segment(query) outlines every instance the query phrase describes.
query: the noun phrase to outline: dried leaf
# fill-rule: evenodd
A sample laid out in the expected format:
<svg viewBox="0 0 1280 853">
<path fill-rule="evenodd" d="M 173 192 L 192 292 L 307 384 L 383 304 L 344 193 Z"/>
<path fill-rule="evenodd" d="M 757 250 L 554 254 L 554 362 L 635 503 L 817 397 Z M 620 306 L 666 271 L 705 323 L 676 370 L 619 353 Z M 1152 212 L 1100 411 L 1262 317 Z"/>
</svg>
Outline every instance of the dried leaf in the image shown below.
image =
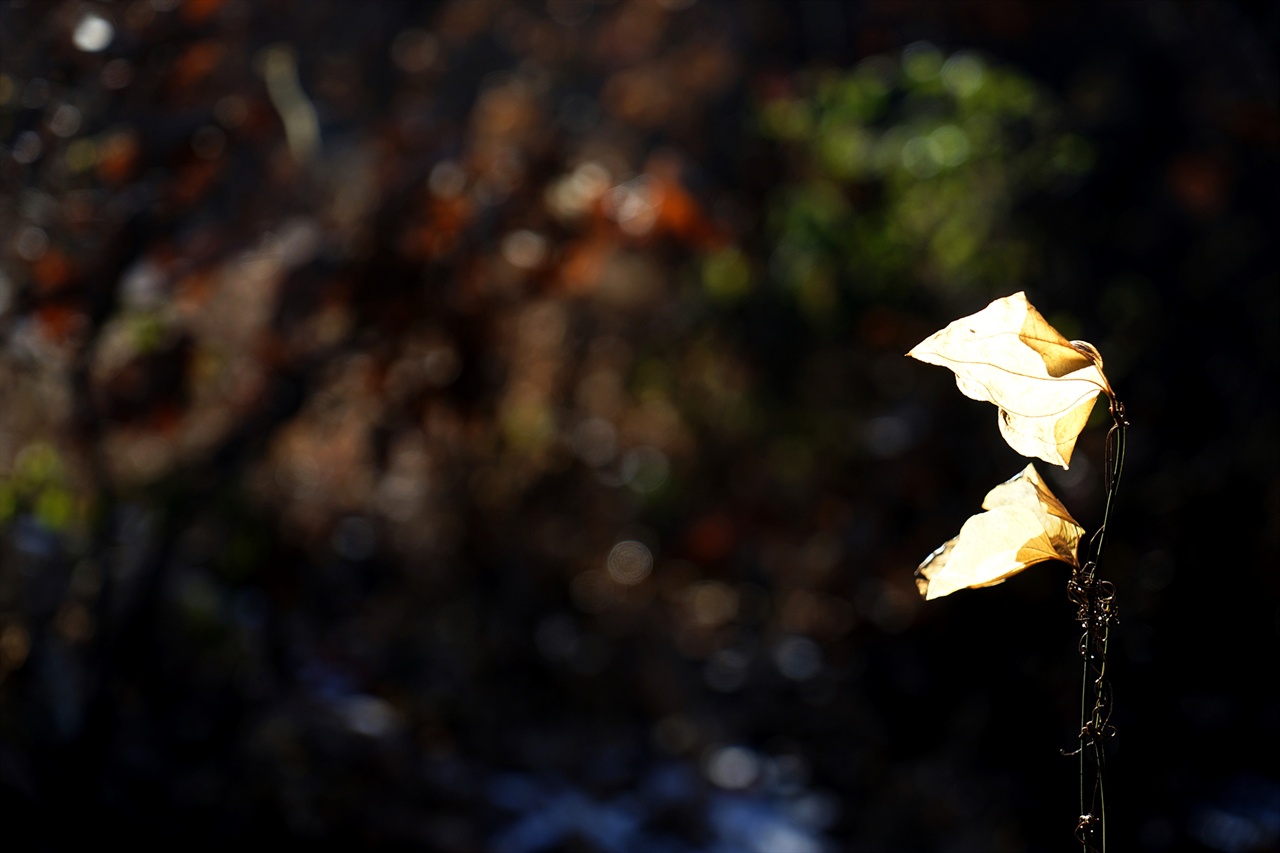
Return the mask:
<svg viewBox="0 0 1280 853">
<path fill-rule="evenodd" d="M 957 386 L 969 398 L 991 402 L 999 406 L 999 428 L 1006 441 L 1016 452 L 1067 468 L 1078 436 L 1085 424 L 1099 393 L 1113 394 L 1102 370 L 1102 360 L 1094 346 L 1082 341 L 1068 341 L 1028 303 L 1023 292 L 996 300 L 980 312 L 955 321 L 915 346 L 907 355 L 928 363 L 949 367 L 956 375 Z"/>
<path fill-rule="evenodd" d="M 1078 568 L 1077 548 L 1083 531 L 1041 479 L 1033 465 L 1029 464 L 1021 473 L 988 492 L 982 505 L 987 511 L 971 517 L 962 527 L 959 535 L 933 552 L 915 571 L 917 586 L 925 599 L 934 599 L 964 588 L 977 588 L 996 584 L 1036 563 L 1048 560 L 1060 560 Z"/>
</svg>

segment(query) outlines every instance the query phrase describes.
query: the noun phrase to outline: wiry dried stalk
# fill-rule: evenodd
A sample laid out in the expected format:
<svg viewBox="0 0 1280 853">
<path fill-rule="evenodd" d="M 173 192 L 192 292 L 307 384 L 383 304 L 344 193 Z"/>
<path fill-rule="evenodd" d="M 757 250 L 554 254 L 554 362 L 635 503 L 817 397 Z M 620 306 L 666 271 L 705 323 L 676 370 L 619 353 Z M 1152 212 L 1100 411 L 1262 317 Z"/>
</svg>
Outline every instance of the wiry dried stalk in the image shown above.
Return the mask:
<svg viewBox="0 0 1280 853">
<path fill-rule="evenodd" d="M 1075 835 L 1085 851 L 1106 853 L 1106 813 L 1104 783 L 1105 740 L 1116 733 L 1110 722 L 1113 700 L 1106 669 L 1109 631 L 1119 620 L 1114 584 L 1098 576 L 1106 533 L 1123 468 L 1127 422 L 1123 404 L 1112 397 L 1110 409 L 1114 423 L 1107 435 L 1105 476 L 1106 500 L 1102 523 L 1090 542 L 1090 559 L 1074 572 L 1068 583 L 1068 597 L 1077 607 L 1077 618 L 1082 630 L 1079 647 L 1083 661 L 1081 691 L 1081 720 L 1077 748 L 1063 754 L 1080 756 L 1080 803 Z M 1087 767 L 1091 761 L 1093 769 L 1091 786 Z"/>
</svg>

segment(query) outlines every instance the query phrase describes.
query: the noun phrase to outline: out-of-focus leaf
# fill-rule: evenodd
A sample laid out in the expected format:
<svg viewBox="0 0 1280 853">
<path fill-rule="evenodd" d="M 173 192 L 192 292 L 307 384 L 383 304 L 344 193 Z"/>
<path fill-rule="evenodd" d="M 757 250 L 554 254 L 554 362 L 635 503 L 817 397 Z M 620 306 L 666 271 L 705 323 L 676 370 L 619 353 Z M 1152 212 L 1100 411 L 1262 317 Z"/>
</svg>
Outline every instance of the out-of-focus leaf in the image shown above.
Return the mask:
<svg viewBox="0 0 1280 853">
<path fill-rule="evenodd" d="M 1021 473 L 988 492 L 982 505 L 986 511 L 972 517 L 962 526 L 959 536 L 947 542 L 931 554 L 915 571 L 917 586 L 926 599 L 938 598 L 960 589 L 994 585 L 1038 562 L 1057 559 L 1078 567 L 1077 547 L 1083 531 L 1041 479 L 1033 465 L 1029 464 Z"/>
<path fill-rule="evenodd" d="M 1066 340 L 1019 292 L 997 300 L 978 313 L 956 320 L 917 345 L 906 354 L 925 362 L 947 367 L 955 373 L 958 387 L 967 397 L 991 402 L 999 406 L 999 428 L 1007 443 L 1017 452 L 1067 468 L 1077 438 L 1087 420 L 1099 392 L 1113 395 L 1102 369 L 1102 358 L 1090 343 Z"/>
</svg>

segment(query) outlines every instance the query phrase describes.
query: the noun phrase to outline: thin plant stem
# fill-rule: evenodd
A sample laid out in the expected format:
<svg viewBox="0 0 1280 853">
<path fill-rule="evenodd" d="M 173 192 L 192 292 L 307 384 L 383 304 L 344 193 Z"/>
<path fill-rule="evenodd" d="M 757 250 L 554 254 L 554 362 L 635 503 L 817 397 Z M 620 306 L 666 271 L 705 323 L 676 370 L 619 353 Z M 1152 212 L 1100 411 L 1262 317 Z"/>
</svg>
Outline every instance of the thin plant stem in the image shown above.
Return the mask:
<svg viewBox="0 0 1280 853">
<path fill-rule="evenodd" d="M 1077 751 L 1079 758 L 1079 815 L 1084 815 L 1088 813 L 1086 790 L 1086 758 L 1084 749 L 1080 747 Z M 1082 672 L 1080 692 L 1080 722 L 1082 732 L 1088 718 L 1087 701 L 1089 693 L 1088 688 L 1089 667 L 1086 655 Z"/>
<path fill-rule="evenodd" d="M 1082 628 L 1080 650 L 1082 657 L 1081 718 L 1077 749 L 1070 753 L 1079 755 L 1080 789 L 1080 808 L 1075 834 L 1085 853 L 1106 853 L 1106 819 L 1104 783 L 1105 739 L 1115 733 L 1110 721 L 1112 699 L 1106 669 L 1110 627 L 1117 621 L 1118 611 L 1113 584 L 1098 577 L 1106 535 L 1122 473 L 1125 453 L 1125 431 L 1128 425 L 1123 404 L 1111 397 L 1113 425 L 1107 435 L 1104 473 L 1106 494 L 1102 524 L 1092 538 L 1088 561 L 1074 572 L 1068 584 L 1069 599 L 1078 606 L 1077 619 Z M 1086 752 L 1092 756 L 1094 768 L 1093 783 L 1089 791 Z M 1090 698 L 1094 706 L 1089 710 Z"/>
</svg>

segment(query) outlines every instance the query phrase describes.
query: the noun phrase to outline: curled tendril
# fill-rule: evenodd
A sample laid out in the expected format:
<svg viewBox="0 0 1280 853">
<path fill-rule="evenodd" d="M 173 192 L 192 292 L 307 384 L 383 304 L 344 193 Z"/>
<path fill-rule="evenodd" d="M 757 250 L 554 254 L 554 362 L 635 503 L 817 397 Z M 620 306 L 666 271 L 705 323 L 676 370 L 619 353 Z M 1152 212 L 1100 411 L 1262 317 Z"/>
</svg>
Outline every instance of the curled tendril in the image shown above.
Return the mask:
<svg viewBox="0 0 1280 853">
<path fill-rule="evenodd" d="M 1099 849 L 1094 844 L 1092 838 L 1100 828 L 1102 822 L 1099 816 L 1091 813 L 1086 813 L 1079 816 L 1075 831 L 1075 838 L 1081 845 L 1091 851 Z"/>
<path fill-rule="evenodd" d="M 1068 600 L 1076 607 L 1076 619 L 1081 628 L 1079 651 L 1083 660 L 1081 695 L 1081 724 L 1075 749 L 1062 754 L 1080 758 L 1080 814 L 1074 836 L 1085 851 L 1105 851 L 1105 801 L 1103 790 L 1104 741 L 1115 735 L 1117 729 L 1110 723 L 1113 701 L 1106 670 L 1107 651 L 1110 629 L 1118 623 L 1119 611 L 1114 584 L 1097 576 L 1109 521 L 1123 466 L 1125 447 L 1125 430 L 1129 425 L 1123 404 L 1112 396 L 1109 407 L 1114 422 L 1106 437 L 1105 470 L 1106 501 L 1102 523 L 1089 542 L 1089 560 L 1074 571 L 1067 585 Z M 1086 784 L 1086 756 L 1093 760 L 1093 785 Z"/>
</svg>

